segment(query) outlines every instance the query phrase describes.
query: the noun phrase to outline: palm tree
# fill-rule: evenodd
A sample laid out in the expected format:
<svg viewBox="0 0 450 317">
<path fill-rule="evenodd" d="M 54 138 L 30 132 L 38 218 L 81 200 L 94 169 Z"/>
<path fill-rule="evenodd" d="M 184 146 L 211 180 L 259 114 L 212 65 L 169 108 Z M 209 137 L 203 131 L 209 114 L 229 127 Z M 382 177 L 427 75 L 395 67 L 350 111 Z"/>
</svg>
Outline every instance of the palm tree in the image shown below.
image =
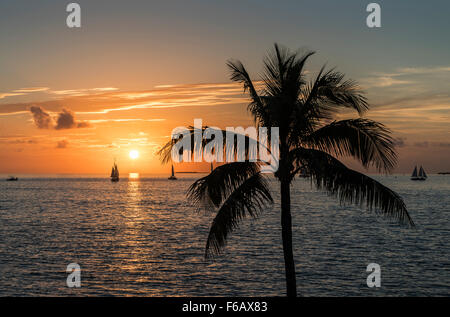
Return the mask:
<svg viewBox="0 0 450 317">
<path fill-rule="evenodd" d="M 280 141 L 280 151 L 279 168 L 274 177 L 280 182 L 282 240 L 284 255 L 287 294 L 290 298 L 297 296 L 295 268 L 292 246 L 292 232 L 290 188 L 295 177 L 306 171 L 315 186 L 338 198 L 343 203 L 365 204 L 368 209 L 393 218 L 404 224 L 415 226 L 402 199 L 398 194 L 370 177 L 347 167 L 337 159 L 346 156 L 355 158 L 366 168 L 373 166 L 381 172 L 390 172 L 396 164 L 396 153 L 390 131 L 380 123 L 361 117 L 370 108 L 367 99 L 354 81 L 344 79 L 344 75 L 334 70 L 325 71 L 324 66 L 311 81 L 306 81 L 304 67 L 306 62 L 315 52 L 300 54 L 275 44 L 274 50 L 270 52 L 264 60 L 264 70 L 259 82 L 253 82 L 241 61 L 228 61 L 232 81 L 241 83 L 251 99 L 248 107 L 257 127 L 279 127 Z M 209 257 L 220 253 L 226 242 L 227 237 L 245 216 L 256 217 L 266 205 L 273 202 L 268 185 L 260 170 L 260 162 L 248 161 L 229 163 L 217 167 L 208 175 L 194 182 L 188 192 L 188 197 L 200 207 L 204 207 L 216 213 L 206 242 L 205 257 Z M 339 111 L 344 109 L 357 111 L 359 118 L 337 121 L 333 119 Z M 171 140 L 160 151 L 164 163 L 170 161 L 170 150 L 178 140 Z M 192 136 L 195 129 L 191 127 L 190 132 Z"/>
</svg>

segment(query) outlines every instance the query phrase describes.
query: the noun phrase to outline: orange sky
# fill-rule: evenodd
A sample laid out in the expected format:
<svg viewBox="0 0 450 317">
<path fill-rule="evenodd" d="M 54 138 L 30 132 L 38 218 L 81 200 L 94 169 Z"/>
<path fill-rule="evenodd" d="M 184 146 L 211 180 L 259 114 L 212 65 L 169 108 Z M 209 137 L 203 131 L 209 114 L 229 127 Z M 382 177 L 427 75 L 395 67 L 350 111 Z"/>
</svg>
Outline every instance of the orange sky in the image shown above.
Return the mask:
<svg viewBox="0 0 450 317">
<path fill-rule="evenodd" d="M 0 174 L 24 174 L 93 173 L 97 174 L 108 173 L 111 164 L 116 157 L 122 172 L 155 173 L 167 173 L 170 167 L 162 167 L 155 153 L 168 139 L 173 127 L 193 125 L 194 118 L 201 118 L 206 125 L 223 127 L 230 126 L 251 126 L 253 121 L 246 111 L 246 99 L 239 85 L 232 83 L 166 85 L 140 91 L 127 91 L 112 87 L 54 90 L 49 87 L 28 87 L 2 93 L 3 101 L 0 105 L 0 142 L 2 150 L 0 154 Z M 398 141 L 400 158 L 398 172 L 408 172 L 416 162 L 423 164 L 432 172 L 449 169 L 448 162 L 450 147 L 448 140 L 448 95 L 399 99 L 383 104 L 376 104 L 366 116 L 380 121 L 392 128 Z M 380 78 L 373 90 L 389 91 L 395 86 L 392 82 L 380 85 Z M 38 109 L 46 120 L 39 122 L 38 117 L 34 117 L 31 109 Z M 128 157 L 131 150 L 138 150 L 141 156 L 134 161 Z M 203 169 L 207 170 L 208 166 L 192 167 L 182 166 L 178 170 Z M 21 100 L 15 103 L 4 103 L 15 98 Z M 371 79 L 362 80 L 367 86 Z M 64 113 L 66 121 L 59 119 Z"/>
<path fill-rule="evenodd" d="M 0 116 L 1 127 L 0 143 L 2 147 L 0 173 L 101 173 L 108 170 L 115 157 L 124 172 L 154 173 L 166 172 L 167 168 L 162 167 L 158 158 L 155 154 L 162 144 L 167 141 L 174 127 L 192 125 L 195 118 L 201 118 L 210 125 L 222 125 L 226 122 L 244 126 L 252 125 L 252 121 L 246 114 L 240 87 L 234 84 L 199 84 L 158 87 L 148 91 L 123 91 L 113 88 L 74 90 L 62 92 L 41 88 L 22 90 L 29 94 L 44 94 L 55 99 L 41 102 L 2 104 Z M 30 110 L 31 107 L 40 109 L 50 117 L 50 124 L 39 127 Z M 58 118 L 63 108 L 73 116 L 73 121 L 68 126 L 58 127 Z M 131 150 L 137 150 L 140 154 L 139 159 L 131 160 L 128 155 Z"/>
</svg>

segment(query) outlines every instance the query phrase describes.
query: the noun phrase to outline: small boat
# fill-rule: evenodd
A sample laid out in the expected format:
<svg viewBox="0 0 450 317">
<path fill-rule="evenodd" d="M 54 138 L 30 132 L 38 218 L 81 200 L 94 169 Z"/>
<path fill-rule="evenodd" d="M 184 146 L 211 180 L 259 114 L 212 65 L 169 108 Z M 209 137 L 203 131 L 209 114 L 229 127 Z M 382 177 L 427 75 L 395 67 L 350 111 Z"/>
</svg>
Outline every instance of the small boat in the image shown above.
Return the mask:
<svg viewBox="0 0 450 317">
<path fill-rule="evenodd" d="M 174 172 L 174 168 L 172 164 L 172 173 L 170 177 L 167 179 L 172 180 L 177 180 L 177 177 L 176 179 Z"/>
<path fill-rule="evenodd" d="M 114 182 L 118 182 L 119 180 L 119 173 L 118 168 L 116 162 L 114 162 L 114 164 L 112 168 L 110 178 L 111 176 L 111 181 Z"/>
<path fill-rule="evenodd" d="M 7 181 L 18 181 L 18 177 L 11 176 L 7 178 Z"/>
<path fill-rule="evenodd" d="M 416 165 L 414 169 L 414 170 L 411 176 L 411 180 L 416 181 L 425 181 L 427 178 L 427 176 L 422 166 L 420 166 L 419 173 Z"/>
</svg>

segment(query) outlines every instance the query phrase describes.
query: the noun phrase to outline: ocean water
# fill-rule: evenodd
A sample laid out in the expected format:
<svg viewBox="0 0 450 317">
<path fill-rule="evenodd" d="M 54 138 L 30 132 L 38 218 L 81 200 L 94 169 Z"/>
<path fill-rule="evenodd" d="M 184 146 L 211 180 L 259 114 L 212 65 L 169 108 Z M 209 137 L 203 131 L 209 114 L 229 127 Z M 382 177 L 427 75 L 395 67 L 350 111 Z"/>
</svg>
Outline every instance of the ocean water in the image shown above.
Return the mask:
<svg viewBox="0 0 450 317">
<path fill-rule="evenodd" d="M 169 182 L 166 178 L 123 179 L 118 183 L 112 183 L 106 178 L 24 178 L 16 182 L 0 181 L 0 296 L 30 296 L 34 295 L 77 296 L 285 296 L 284 268 L 281 239 L 278 182 L 271 182 L 276 203 L 262 213 L 258 219 L 248 219 L 231 235 L 224 253 L 213 261 L 203 259 L 205 241 L 213 214 L 197 213 L 184 195 L 195 175 Z M 375 176 L 378 180 L 396 190 L 404 199 L 418 228 L 412 229 L 399 226 L 391 221 L 371 214 L 359 207 L 339 205 L 335 199 L 315 190 L 307 180 L 296 180 L 292 187 L 292 201 L 294 248 L 299 293 L 304 296 L 450 296 L 450 176 L 431 175 L 426 182 L 411 182 L 407 176 Z M 77 262 L 81 268 L 81 288 L 67 288 L 66 283 L 66 265 Z M 378 263 L 381 267 L 381 288 L 368 288 L 366 267 L 369 263 Z"/>
</svg>

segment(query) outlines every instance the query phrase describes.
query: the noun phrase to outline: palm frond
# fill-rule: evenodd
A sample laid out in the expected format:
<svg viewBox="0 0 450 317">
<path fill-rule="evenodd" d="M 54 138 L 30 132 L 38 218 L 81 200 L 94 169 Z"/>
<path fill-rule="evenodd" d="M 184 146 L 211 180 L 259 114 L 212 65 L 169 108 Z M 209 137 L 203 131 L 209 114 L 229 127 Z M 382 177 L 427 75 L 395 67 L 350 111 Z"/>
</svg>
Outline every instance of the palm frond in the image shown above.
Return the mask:
<svg viewBox="0 0 450 317">
<path fill-rule="evenodd" d="M 380 123 L 366 119 L 351 119 L 349 120 L 335 121 L 322 127 L 303 138 L 302 141 L 310 147 L 340 156 L 352 156 L 359 160 L 362 164 L 366 168 L 373 164 L 378 170 L 391 171 L 395 166 L 397 159 L 394 142 L 389 129 Z"/>
<path fill-rule="evenodd" d="M 172 161 L 172 151 L 175 145 L 183 140 L 184 135 L 176 139 L 169 140 L 157 153 L 160 157 L 162 163 L 165 164 Z M 195 151 L 200 151 L 206 144 L 208 141 L 202 138 L 201 148 L 195 148 L 195 132 L 203 134 L 208 127 L 204 125 L 201 129 L 190 126 L 188 127 L 186 132 L 188 138 L 190 138 L 190 143 L 191 149 L 182 149 L 185 151 L 190 151 L 192 157 Z M 220 131 L 223 133 L 225 131 Z"/>
<path fill-rule="evenodd" d="M 262 109 L 263 105 L 257 92 L 255 86 L 248 73 L 241 61 L 235 60 L 230 60 L 226 62 L 230 72 L 230 77 L 232 81 L 238 82 L 243 84 L 244 92 L 248 91 L 253 103 Z"/>
<path fill-rule="evenodd" d="M 252 143 L 256 144 L 259 149 L 260 144 L 259 140 L 249 137 L 249 135 L 242 135 L 238 133 L 234 133 L 225 130 L 219 129 L 215 129 L 218 133 L 222 133 L 224 154 L 226 149 L 226 137 L 227 133 L 231 134 L 232 133 L 233 135 L 234 146 L 233 147 L 234 151 L 233 155 L 236 156 L 238 148 L 237 143 L 238 137 L 244 137 L 245 147 L 245 158 L 248 159 L 250 154 L 257 155 L 254 153 L 250 153 L 250 149 L 249 144 Z M 209 126 L 203 126 L 201 129 L 189 126 L 186 131 L 187 136 L 190 140 L 191 149 L 183 149 L 190 152 L 191 156 L 193 156 L 195 151 L 199 152 L 203 150 L 204 147 L 210 140 L 202 138 L 201 145 L 196 147 L 195 146 L 194 137 L 195 139 L 195 132 L 203 134 L 208 127 Z M 165 164 L 172 161 L 172 152 L 174 147 L 177 143 L 182 141 L 183 137 L 176 139 L 172 139 L 167 142 L 157 153 L 160 157 L 162 163 Z M 264 147 L 268 151 L 270 152 L 270 148 Z"/>
<path fill-rule="evenodd" d="M 273 202 L 267 183 L 262 175 L 258 172 L 243 181 L 227 198 L 220 207 L 212 223 L 205 247 L 205 259 L 220 253 L 226 242 L 228 236 L 238 225 L 241 220 L 247 216 L 256 217 L 261 210 L 269 204 Z"/>
<path fill-rule="evenodd" d="M 366 97 L 355 82 L 351 80 L 344 80 L 344 74 L 331 70 L 325 72 L 325 67 L 324 65 L 314 81 L 304 88 L 301 98 L 301 108 L 298 116 L 303 120 L 307 119 L 312 122 L 325 119 L 331 119 L 339 109 L 344 108 L 355 109 L 361 116 L 369 107 Z"/>
<path fill-rule="evenodd" d="M 356 110 L 361 116 L 369 107 L 366 98 L 355 81 L 351 80 L 344 80 L 344 73 L 331 70 L 322 77 L 322 83 L 319 88 L 318 93 L 318 97 L 322 99 L 324 102 L 328 102 L 337 106 L 350 108 Z"/>
<path fill-rule="evenodd" d="M 329 193 L 339 198 L 341 203 L 349 203 L 359 205 L 365 204 L 369 210 L 373 210 L 377 213 L 393 218 L 402 223 L 414 226 L 414 223 L 407 211 L 405 203 L 399 195 L 387 187 L 373 179 L 363 174 L 348 168 L 338 160 L 332 156 L 322 151 L 311 149 L 307 149 L 299 147 L 291 151 L 290 155 L 298 169 L 305 168 L 311 176 L 317 188 L 325 190 Z"/>
<path fill-rule="evenodd" d="M 218 208 L 228 196 L 248 178 L 260 172 L 259 164 L 251 162 L 235 162 L 218 166 L 208 175 L 195 181 L 188 190 L 188 199 L 199 209 L 210 209 Z"/>
<path fill-rule="evenodd" d="M 304 78 L 304 74 L 303 70 L 306 62 L 315 52 L 307 52 L 300 56 L 297 52 L 293 52 L 286 48 L 275 43 L 273 50 L 269 52 L 264 61 L 264 65 L 263 80 L 265 84 L 264 92 L 270 96 L 278 96 L 282 94 L 290 99 L 287 103 L 291 103 L 298 99 L 301 88 L 306 82 Z"/>
</svg>

